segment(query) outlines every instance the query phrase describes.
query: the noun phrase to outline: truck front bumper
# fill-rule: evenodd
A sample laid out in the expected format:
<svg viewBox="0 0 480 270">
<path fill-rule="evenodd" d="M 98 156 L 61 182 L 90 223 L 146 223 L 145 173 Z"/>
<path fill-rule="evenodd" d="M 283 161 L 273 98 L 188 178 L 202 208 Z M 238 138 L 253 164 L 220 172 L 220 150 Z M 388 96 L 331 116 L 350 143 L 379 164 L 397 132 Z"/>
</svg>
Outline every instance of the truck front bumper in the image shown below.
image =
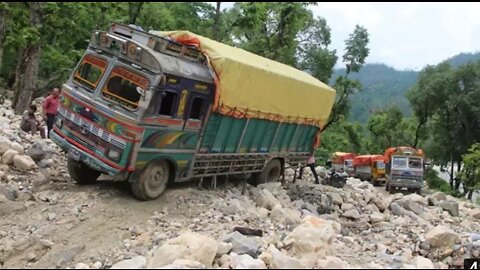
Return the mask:
<svg viewBox="0 0 480 270">
<path fill-rule="evenodd" d="M 403 188 L 423 188 L 423 182 L 413 181 L 410 179 L 401 179 L 397 180 L 390 180 L 388 181 L 388 185 L 392 187 Z"/>
<path fill-rule="evenodd" d="M 67 153 L 68 157 L 81 162 L 93 169 L 112 176 L 118 175 L 121 171 L 106 164 L 100 160 L 94 157 L 77 147 L 71 144 L 53 129 L 50 133 L 51 140 L 55 143 Z"/>
</svg>

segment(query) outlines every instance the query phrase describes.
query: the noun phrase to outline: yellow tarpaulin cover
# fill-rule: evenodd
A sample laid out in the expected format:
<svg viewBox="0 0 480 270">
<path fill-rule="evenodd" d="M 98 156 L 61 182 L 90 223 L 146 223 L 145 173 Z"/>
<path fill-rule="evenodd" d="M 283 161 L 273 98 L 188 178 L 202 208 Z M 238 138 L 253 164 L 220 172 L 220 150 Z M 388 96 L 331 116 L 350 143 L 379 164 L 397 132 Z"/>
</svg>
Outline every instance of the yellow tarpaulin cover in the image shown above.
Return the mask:
<svg viewBox="0 0 480 270">
<path fill-rule="evenodd" d="M 335 99 L 335 90 L 308 74 L 289 66 L 219 42 L 185 31 L 158 32 L 152 31 L 155 35 L 168 36 L 183 44 L 197 45 L 204 54 L 206 54 L 217 76 L 217 88 L 214 109 L 223 114 L 232 115 L 236 117 L 255 117 L 286 122 L 290 122 L 316 125 L 322 128 L 329 116 Z"/>
</svg>

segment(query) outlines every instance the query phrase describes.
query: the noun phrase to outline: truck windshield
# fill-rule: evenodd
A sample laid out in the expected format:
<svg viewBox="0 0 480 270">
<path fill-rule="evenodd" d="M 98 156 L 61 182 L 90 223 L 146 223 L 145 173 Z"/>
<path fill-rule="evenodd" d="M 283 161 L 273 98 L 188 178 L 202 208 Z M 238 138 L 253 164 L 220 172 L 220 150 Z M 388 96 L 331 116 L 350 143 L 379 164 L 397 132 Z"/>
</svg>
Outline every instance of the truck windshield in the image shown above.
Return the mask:
<svg viewBox="0 0 480 270">
<path fill-rule="evenodd" d="M 85 55 L 73 76 L 73 81 L 79 84 L 85 88 L 88 92 L 93 92 L 97 86 L 105 70 L 107 65 L 106 61 L 100 58 L 90 55 Z"/>
<path fill-rule="evenodd" d="M 407 166 L 407 158 L 405 157 L 393 157 L 392 163 L 392 167 L 397 168 L 406 168 Z"/>
<path fill-rule="evenodd" d="M 351 167 L 353 167 L 353 160 L 346 160 L 345 163 L 346 166 L 350 168 Z"/>
<path fill-rule="evenodd" d="M 102 94 L 104 98 L 111 100 L 115 102 L 132 111 L 137 110 L 139 101 L 142 94 L 143 89 L 147 89 L 148 81 L 147 79 L 128 70 L 124 68 L 120 67 L 115 67 L 112 71 L 109 78 L 107 82 L 104 86 L 102 90 Z"/>
<path fill-rule="evenodd" d="M 385 169 L 385 163 L 382 161 L 377 161 L 377 165 L 376 163 L 378 169 Z"/>
<path fill-rule="evenodd" d="M 422 168 L 422 163 L 421 158 L 414 157 L 410 157 L 409 160 L 409 164 L 408 162 L 409 168 L 416 168 L 414 169 Z"/>
</svg>

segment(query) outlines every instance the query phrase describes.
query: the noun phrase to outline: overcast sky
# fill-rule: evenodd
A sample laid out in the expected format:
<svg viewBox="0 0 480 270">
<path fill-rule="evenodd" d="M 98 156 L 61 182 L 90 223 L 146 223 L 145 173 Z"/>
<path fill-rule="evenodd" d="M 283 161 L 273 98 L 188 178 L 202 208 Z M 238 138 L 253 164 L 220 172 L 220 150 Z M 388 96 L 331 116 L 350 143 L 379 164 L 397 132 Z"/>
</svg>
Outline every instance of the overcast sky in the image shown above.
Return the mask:
<svg viewBox="0 0 480 270">
<path fill-rule="evenodd" d="M 356 23 L 366 27 L 370 35 L 370 53 L 366 63 L 384 63 L 399 69 L 411 69 L 418 70 L 428 64 L 436 64 L 443 60 L 462 52 L 475 52 L 480 51 L 480 3 L 331 3 L 319 2 L 317 6 L 311 6 L 314 15 L 324 17 L 332 30 L 332 47 L 336 49 L 340 58 L 343 53 L 344 47 L 344 41 L 353 30 Z M 222 3 L 222 9 L 232 7 L 233 3 Z"/>
</svg>

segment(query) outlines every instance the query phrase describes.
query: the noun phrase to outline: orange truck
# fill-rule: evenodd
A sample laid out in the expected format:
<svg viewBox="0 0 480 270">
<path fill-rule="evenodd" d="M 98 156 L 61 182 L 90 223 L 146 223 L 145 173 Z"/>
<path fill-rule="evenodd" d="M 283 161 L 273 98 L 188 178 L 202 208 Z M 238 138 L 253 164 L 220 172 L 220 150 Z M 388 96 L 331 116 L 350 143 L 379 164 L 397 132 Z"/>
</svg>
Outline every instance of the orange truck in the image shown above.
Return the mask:
<svg viewBox="0 0 480 270">
<path fill-rule="evenodd" d="M 354 176 L 362 180 L 367 180 L 372 181 L 373 185 L 377 186 L 378 185 L 386 182 L 384 155 L 361 155 L 353 158 Z"/>
<path fill-rule="evenodd" d="M 343 171 L 347 173 L 351 176 L 353 176 L 354 175 L 353 158 L 357 155 L 353 153 L 338 152 L 334 152 L 331 157 L 333 168 L 337 171 Z"/>
<path fill-rule="evenodd" d="M 400 147 L 392 147 L 387 149 L 384 154 L 386 165 L 386 174 L 387 178 L 386 187 L 386 191 L 392 192 L 397 189 L 407 188 L 408 191 L 418 193 L 416 194 L 421 194 L 424 178 L 424 153 L 422 149 L 418 149 L 411 147 L 402 146 Z"/>
</svg>

